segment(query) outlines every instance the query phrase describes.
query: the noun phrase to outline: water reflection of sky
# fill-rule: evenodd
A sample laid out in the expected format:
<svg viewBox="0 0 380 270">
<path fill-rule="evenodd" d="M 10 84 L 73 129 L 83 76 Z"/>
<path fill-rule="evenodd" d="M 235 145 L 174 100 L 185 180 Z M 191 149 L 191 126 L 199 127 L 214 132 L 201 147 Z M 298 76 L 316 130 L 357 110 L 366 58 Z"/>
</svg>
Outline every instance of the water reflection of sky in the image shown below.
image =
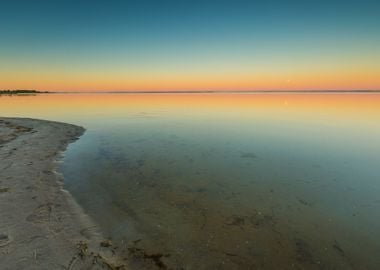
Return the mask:
<svg viewBox="0 0 380 270">
<path fill-rule="evenodd" d="M 254 266 L 275 269 L 279 265 L 294 265 L 308 269 L 331 268 L 372 268 L 380 263 L 376 257 L 379 250 L 380 224 L 379 175 L 380 95 L 128 95 L 47 95 L 28 97 L 0 97 L 1 115 L 34 117 L 69 122 L 85 126 L 87 133 L 67 150 L 63 167 L 66 178 L 66 185 L 86 211 L 98 221 L 104 230 L 115 238 L 125 237 L 128 241 L 143 239 L 139 245 L 149 253 L 164 252 L 172 254 L 165 263 L 172 268 L 179 267 L 203 269 L 249 269 Z"/>
</svg>

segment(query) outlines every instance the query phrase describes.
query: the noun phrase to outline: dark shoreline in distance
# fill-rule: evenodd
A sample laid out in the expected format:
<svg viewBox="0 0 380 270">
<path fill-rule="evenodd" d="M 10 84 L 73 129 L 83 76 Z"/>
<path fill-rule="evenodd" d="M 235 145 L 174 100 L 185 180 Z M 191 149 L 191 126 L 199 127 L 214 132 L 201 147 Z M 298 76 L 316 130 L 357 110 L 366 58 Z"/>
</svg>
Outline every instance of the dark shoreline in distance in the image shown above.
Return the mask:
<svg viewBox="0 0 380 270">
<path fill-rule="evenodd" d="M 299 94 L 306 93 L 315 94 L 322 93 L 380 93 L 380 90 L 261 90 L 243 91 L 225 90 L 227 91 L 209 90 L 202 90 L 198 91 L 61 91 L 47 92 L 53 94 L 204 94 L 225 94 L 223 93 L 230 94 L 253 94 L 257 93 L 261 94 L 270 93 L 296 93 L 294 94 L 301 93 Z"/>
<path fill-rule="evenodd" d="M 19 89 L 21 90 L 0 90 L 0 95 L 13 95 L 32 94 L 47 93 L 51 93 L 47 91 L 28 90 L 23 90 Z"/>
</svg>

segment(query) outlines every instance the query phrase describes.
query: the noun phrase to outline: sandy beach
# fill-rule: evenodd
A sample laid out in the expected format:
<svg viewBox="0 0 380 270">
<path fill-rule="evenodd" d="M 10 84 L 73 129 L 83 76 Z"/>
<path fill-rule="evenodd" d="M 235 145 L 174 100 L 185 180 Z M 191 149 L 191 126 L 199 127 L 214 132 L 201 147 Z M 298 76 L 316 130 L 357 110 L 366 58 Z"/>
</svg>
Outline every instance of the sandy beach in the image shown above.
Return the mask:
<svg viewBox="0 0 380 270">
<path fill-rule="evenodd" d="M 106 242 L 93 222 L 83 212 L 68 192 L 63 189 L 62 184 L 63 178 L 56 170 L 60 157 L 68 144 L 78 139 L 84 132 L 84 128 L 62 123 L 30 119 L 0 118 L 0 210 L 1 214 L 0 223 L 0 269 L 125 269 L 117 260 L 111 244 Z"/>
</svg>

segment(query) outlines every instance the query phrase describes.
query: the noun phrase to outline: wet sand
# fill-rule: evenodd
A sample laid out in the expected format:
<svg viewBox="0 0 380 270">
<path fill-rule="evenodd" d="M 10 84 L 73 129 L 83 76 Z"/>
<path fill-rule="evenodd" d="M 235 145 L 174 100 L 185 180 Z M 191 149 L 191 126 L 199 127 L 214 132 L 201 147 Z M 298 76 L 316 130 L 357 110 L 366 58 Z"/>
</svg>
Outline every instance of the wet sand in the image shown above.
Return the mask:
<svg viewBox="0 0 380 270">
<path fill-rule="evenodd" d="M 0 223 L 0 269 L 126 269 L 118 261 L 117 256 L 113 250 L 111 243 L 105 241 L 95 225 L 76 203 L 69 193 L 62 189 L 62 176 L 56 172 L 60 157 L 68 144 L 78 139 L 84 132 L 84 128 L 68 124 L 40 120 L 11 118 L 0 118 L 0 210 L 1 214 Z"/>
</svg>

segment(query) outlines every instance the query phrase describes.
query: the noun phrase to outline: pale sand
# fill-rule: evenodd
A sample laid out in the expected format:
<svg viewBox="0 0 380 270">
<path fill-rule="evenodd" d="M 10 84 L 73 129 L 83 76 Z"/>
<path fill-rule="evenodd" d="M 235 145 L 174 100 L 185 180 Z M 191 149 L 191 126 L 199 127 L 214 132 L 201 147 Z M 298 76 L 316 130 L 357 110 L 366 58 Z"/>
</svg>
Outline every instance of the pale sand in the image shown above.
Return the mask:
<svg viewBox="0 0 380 270">
<path fill-rule="evenodd" d="M 104 247 L 100 244 L 104 239 L 91 219 L 83 213 L 82 209 L 77 205 L 69 193 L 64 190 L 62 185 L 63 177 L 56 172 L 59 158 L 69 143 L 74 141 L 83 134 L 84 128 L 68 124 L 40 120 L 9 118 L 0 118 L 0 269 L 126 269 L 118 258 L 111 246 L 103 243 Z"/>
</svg>

